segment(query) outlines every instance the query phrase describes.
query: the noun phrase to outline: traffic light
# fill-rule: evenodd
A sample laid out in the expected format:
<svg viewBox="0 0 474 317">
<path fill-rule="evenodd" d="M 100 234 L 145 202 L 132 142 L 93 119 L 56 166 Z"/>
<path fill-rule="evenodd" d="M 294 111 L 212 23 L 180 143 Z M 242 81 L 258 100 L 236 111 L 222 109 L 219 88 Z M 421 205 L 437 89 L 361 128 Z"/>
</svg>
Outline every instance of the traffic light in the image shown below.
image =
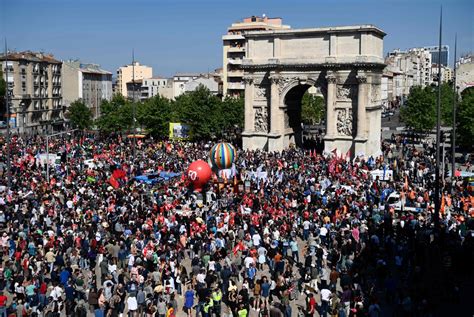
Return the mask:
<svg viewBox="0 0 474 317">
<path fill-rule="evenodd" d="M 444 143 L 446 140 L 446 136 L 444 131 L 440 131 L 440 143 Z"/>
</svg>

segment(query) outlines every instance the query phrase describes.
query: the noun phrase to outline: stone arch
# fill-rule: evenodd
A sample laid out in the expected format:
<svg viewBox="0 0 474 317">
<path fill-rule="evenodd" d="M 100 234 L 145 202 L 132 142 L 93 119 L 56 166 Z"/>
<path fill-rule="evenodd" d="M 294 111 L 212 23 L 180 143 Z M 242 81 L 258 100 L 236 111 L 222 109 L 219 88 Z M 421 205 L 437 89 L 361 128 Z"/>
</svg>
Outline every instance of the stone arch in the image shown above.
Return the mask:
<svg viewBox="0 0 474 317">
<path fill-rule="evenodd" d="M 327 98 L 327 85 L 321 80 L 318 78 L 323 74 L 320 74 L 309 77 L 304 76 L 295 78 L 288 83 L 281 91 L 280 96 L 280 105 L 284 110 L 284 123 L 285 135 L 287 139 L 283 143 L 294 144 L 302 148 L 303 144 L 302 113 L 302 100 L 304 95 L 310 87 L 316 87 L 320 92 L 324 99 L 325 103 Z"/>
<path fill-rule="evenodd" d="M 380 152 L 381 109 L 380 88 L 382 71 L 385 66 L 383 59 L 383 31 L 373 26 L 356 26 L 352 27 L 296 30 L 250 32 L 246 34 L 246 42 L 247 55 L 242 64 L 245 75 L 245 128 L 242 134 L 244 148 L 254 149 L 281 150 L 289 146 L 295 134 L 295 123 L 287 124 L 289 114 L 310 86 L 319 87 L 326 102 L 326 123 L 325 150 L 329 152 L 335 149 L 344 153 L 350 150 L 354 154 L 373 155 Z"/>
</svg>

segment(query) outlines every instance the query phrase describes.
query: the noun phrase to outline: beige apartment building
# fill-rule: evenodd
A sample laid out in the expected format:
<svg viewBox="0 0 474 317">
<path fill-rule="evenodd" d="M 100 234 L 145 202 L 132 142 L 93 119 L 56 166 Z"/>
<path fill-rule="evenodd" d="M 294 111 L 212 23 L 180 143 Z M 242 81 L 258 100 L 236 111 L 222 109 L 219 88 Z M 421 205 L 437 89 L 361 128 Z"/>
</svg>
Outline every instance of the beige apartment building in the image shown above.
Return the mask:
<svg viewBox="0 0 474 317">
<path fill-rule="evenodd" d="M 245 39 L 244 34 L 249 31 L 271 30 L 286 29 L 290 29 L 290 26 L 282 24 L 282 18 L 271 18 L 264 16 L 261 17 L 253 16 L 245 18 L 241 21 L 232 24 L 227 30 L 227 34 L 222 37 L 223 43 L 223 69 L 222 73 L 223 89 L 223 96 L 239 96 L 243 94 L 245 87 L 243 80 L 243 71 L 240 67 L 243 59 L 246 55 Z"/>
<path fill-rule="evenodd" d="M 10 124 L 13 133 L 28 134 L 42 134 L 63 129 L 65 124 L 64 115 L 64 110 L 62 98 L 62 78 L 61 74 L 62 62 L 55 59 L 53 55 L 28 51 L 21 52 L 9 53 L 5 59 L 4 55 L 0 57 L 2 67 L 3 75 L 7 83 L 8 90 L 10 97 Z M 8 77 L 6 73 L 8 69 Z"/>
<path fill-rule="evenodd" d="M 134 62 L 133 64 L 127 65 L 120 67 L 117 71 L 117 80 L 115 88 L 116 89 L 115 93 L 119 93 L 126 97 L 128 96 L 127 83 L 132 82 L 134 77 L 136 81 L 147 78 L 153 78 L 152 72 L 153 74 L 152 67 L 142 65 L 138 62 Z"/>
<path fill-rule="evenodd" d="M 65 106 L 69 107 L 71 103 L 79 99 L 80 99 L 90 108 L 94 118 L 98 118 L 100 115 L 100 105 L 103 100 L 111 100 L 112 96 L 112 73 L 102 69 L 96 64 L 92 64 L 82 63 L 77 60 L 72 60 L 68 61 L 64 61 L 62 69 L 63 85 L 63 98 Z"/>
</svg>

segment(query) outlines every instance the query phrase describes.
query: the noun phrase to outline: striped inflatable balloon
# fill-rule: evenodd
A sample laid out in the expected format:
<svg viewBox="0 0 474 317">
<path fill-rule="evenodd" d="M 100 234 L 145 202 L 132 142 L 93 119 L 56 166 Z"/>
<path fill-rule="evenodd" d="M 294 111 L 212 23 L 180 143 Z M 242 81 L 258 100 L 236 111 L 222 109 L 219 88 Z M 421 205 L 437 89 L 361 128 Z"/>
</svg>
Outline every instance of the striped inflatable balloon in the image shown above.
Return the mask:
<svg viewBox="0 0 474 317">
<path fill-rule="evenodd" d="M 213 166 L 218 169 L 227 169 L 231 167 L 235 159 L 236 155 L 236 150 L 231 144 L 227 143 L 218 143 L 211 148 L 210 153 L 210 160 Z"/>
</svg>

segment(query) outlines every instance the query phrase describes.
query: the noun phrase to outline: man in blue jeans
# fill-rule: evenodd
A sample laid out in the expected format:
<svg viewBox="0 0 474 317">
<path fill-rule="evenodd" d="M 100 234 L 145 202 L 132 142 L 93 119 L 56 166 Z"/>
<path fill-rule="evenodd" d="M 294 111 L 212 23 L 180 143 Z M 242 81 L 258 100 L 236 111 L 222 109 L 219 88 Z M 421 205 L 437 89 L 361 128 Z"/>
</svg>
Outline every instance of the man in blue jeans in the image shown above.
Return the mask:
<svg viewBox="0 0 474 317">
<path fill-rule="evenodd" d="M 0 317 L 7 317 L 7 308 L 6 306 L 7 302 L 7 298 L 3 293 L 3 291 L 0 291 Z"/>
</svg>

